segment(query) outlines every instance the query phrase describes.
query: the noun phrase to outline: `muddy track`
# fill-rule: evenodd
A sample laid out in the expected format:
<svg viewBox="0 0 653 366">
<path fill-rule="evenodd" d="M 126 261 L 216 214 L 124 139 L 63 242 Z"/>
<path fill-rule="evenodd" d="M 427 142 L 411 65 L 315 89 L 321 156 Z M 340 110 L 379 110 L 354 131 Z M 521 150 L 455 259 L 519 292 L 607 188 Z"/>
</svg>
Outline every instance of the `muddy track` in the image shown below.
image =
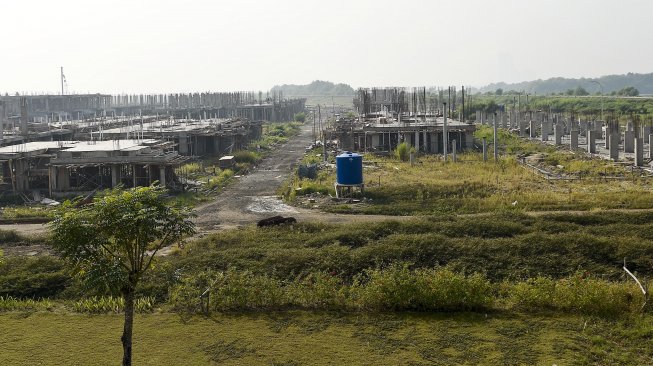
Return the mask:
<svg viewBox="0 0 653 366">
<path fill-rule="evenodd" d="M 194 210 L 197 215 L 195 219 L 199 235 L 203 234 L 252 224 L 263 218 L 277 215 L 292 216 L 299 221 L 319 221 L 333 223 L 341 223 L 355 221 L 374 221 L 390 219 L 405 219 L 405 217 L 366 215 L 341 215 L 288 206 L 275 196 L 278 189 L 294 171 L 305 152 L 305 148 L 312 142 L 312 126 L 307 124 L 301 127 L 301 132 L 271 154 L 246 176 L 241 176 L 212 201 L 199 206 Z"/>
</svg>

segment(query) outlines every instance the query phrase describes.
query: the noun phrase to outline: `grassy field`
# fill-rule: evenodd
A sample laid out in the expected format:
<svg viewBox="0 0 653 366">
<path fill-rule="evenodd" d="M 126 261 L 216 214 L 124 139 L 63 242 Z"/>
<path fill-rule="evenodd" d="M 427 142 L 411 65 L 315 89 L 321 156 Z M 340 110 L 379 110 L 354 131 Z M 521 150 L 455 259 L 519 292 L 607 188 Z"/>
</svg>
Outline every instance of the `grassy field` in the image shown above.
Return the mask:
<svg viewBox="0 0 653 366">
<path fill-rule="evenodd" d="M 187 316 L 165 313 L 136 316 L 134 363 L 141 365 L 363 365 L 443 365 L 460 364 L 509 365 L 643 365 L 653 363 L 653 319 L 649 316 L 613 321 L 573 316 L 482 314 L 352 314 L 296 312 L 225 314 L 208 317 Z M 122 350 L 119 341 L 122 323 L 121 315 L 85 315 L 46 313 L 5 313 L 0 316 L 0 365 L 66 365 L 73 364 L 114 365 L 119 362 Z"/>
<path fill-rule="evenodd" d="M 554 147 L 526 141 L 503 131 L 500 139 L 502 156 L 498 162 L 483 162 L 480 153 L 459 154 L 458 162 L 444 162 L 440 156 L 420 156 L 415 165 L 390 157 L 381 157 L 368 154 L 364 157 L 365 202 L 353 204 L 325 200 L 320 202 L 320 208 L 329 212 L 370 214 L 403 215 L 466 214 L 508 210 L 515 211 L 542 211 L 616 209 L 643 209 L 653 208 L 653 180 L 609 161 L 587 158 L 582 155 L 558 150 Z M 317 179 L 294 179 L 280 191 L 288 200 L 302 203 L 301 196 L 319 192 L 324 196 L 328 194 L 334 195 L 335 169 L 325 168 L 319 172 Z M 545 178 L 519 163 L 518 154 L 541 154 L 544 168 L 551 170 L 554 175 L 560 174 L 581 179 L 573 180 L 553 180 Z M 305 162 L 314 162 L 319 151 L 308 153 Z M 490 132 L 486 127 L 477 132 L 477 137 L 485 136 Z"/>
</svg>

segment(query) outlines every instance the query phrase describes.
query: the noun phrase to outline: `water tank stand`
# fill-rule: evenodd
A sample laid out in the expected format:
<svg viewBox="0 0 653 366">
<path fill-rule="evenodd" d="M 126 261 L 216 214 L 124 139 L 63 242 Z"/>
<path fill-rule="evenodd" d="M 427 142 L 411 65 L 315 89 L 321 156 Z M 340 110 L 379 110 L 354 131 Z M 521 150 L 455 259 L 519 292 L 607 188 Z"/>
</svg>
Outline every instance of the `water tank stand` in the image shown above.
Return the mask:
<svg viewBox="0 0 653 366">
<path fill-rule="evenodd" d="M 353 190 L 357 188 L 361 193 L 361 195 L 364 195 L 364 185 L 363 183 L 359 184 L 340 184 L 336 182 L 334 185 L 335 190 L 336 194 L 336 198 L 338 198 L 351 197 Z"/>
</svg>

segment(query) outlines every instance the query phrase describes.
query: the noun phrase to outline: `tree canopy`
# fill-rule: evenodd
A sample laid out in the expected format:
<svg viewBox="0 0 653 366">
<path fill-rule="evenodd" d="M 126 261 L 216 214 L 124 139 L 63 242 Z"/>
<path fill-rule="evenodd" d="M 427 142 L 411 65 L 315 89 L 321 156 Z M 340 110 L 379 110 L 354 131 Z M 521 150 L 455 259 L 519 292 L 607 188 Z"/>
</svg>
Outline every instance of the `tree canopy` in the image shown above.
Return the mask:
<svg viewBox="0 0 653 366">
<path fill-rule="evenodd" d="M 66 202 L 59 208 L 51 225 L 53 237 L 52 243 L 56 251 L 72 265 L 79 277 L 90 288 L 101 291 L 108 291 L 121 294 L 125 300 L 125 325 L 122 338 L 124 355 L 122 365 L 131 365 L 132 334 L 135 290 L 144 273 L 150 268 L 157 252 L 162 248 L 177 243 L 185 236 L 194 233 L 194 225 L 190 219 L 191 213 L 189 209 L 169 204 L 164 196 L 165 192 L 162 188 L 152 186 L 124 190 L 114 189 L 99 194 L 90 205 L 78 207 L 79 202 Z"/>
</svg>

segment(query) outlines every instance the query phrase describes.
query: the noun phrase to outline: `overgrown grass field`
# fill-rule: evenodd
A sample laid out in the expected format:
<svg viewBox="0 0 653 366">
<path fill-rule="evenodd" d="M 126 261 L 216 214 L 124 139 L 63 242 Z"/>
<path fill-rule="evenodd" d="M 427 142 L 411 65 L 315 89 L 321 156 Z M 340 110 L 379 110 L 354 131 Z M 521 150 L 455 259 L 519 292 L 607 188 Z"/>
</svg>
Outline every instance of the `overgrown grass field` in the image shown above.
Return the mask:
<svg viewBox="0 0 653 366">
<path fill-rule="evenodd" d="M 614 321 L 588 317 L 563 315 L 479 314 L 474 313 L 442 314 L 407 313 L 375 315 L 293 311 L 289 312 L 222 314 L 205 317 L 158 313 L 137 316 L 135 325 L 134 362 L 140 365 L 378 365 L 440 365 L 463 364 L 505 365 L 644 365 L 653 363 L 653 319 L 648 315 Z M 118 341 L 122 325 L 122 315 L 93 315 L 15 312 L 0 314 L 0 363 L 4 365 L 66 365 L 73 364 L 114 365 L 118 363 L 121 347 Z"/>
<path fill-rule="evenodd" d="M 365 202 L 354 204 L 339 203 L 323 204 L 320 208 L 327 211 L 341 213 L 399 215 L 439 215 L 444 213 L 463 214 L 505 211 L 585 211 L 603 209 L 653 209 L 653 179 L 641 177 L 638 172 L 633 173 L 622 166 L 600 159 L 589 159 L 581 155 L 558 150 L 554 147 L 524 140 L 506 131 L 502 131 L 500 140 L 502 155 L 497 163 L 491 159 L 484 163 L 480 153 L 459 153 L 457 162 L 444 162 L 440 156 L 427 155 L 419 157 L 414 165 L 392 157 L 381 157 L 368 154 L 364 157 Z M 294 179 L 279 192 L 292 202 L 303 195 L 316 193 L 335 195 L 333 184 L 336 178 L 334 169 L 324 168 L 318 175 L 317 179 Z M 556 172 L 570 174 L 583 179 L 577 180 L 548 180 L 518 162 L 518 154 L 529 154 L 544 153 L 546 163 Z M 477 131 L 477 137 L 490 136 L 491 131 L 486 127 Z M 313 151 L 304 159 L 308 162 L 315 160 Z M 606 176 L 620 178 L 606 180 Z"/>
</svg>

